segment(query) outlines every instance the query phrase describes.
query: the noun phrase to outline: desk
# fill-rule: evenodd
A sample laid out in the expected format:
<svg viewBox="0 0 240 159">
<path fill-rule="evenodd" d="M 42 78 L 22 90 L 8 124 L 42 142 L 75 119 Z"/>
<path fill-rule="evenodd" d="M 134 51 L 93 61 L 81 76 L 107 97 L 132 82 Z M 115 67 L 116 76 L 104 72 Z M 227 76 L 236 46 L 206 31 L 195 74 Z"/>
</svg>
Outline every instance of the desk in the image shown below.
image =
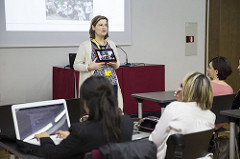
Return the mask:
<svg viewBox="0 0 240 159">
<path fill-rule="evenodd" d="M 165 90 L 165 65 L 149 65 L 123 67 L 119 67 L 116 72 L 121 90 L 123 96 L 124 106 L 123 110 L 125 114 L 133 114 L 138 112 L 138 104 L 135 99 L 131 97 L 131 94 L 136 93 L 150 92 L 163 91 Z M 79 72 L 73 70 L 68 68 L 53 67 L 53 99 L 65 99 L 76 98 L 74 91 L 78 87 L 79 79 Z M 144 105 L 147 106 L 143 108 L 143 112 L 160 111 L 160 108 L 157 103 L 150 101 L 144 101 Z M 76 86 L 74 83 L 74 79 L 76 79 Z M 75 74 L 76 78 L 73 78 Z"/>
<path fill-rule="evenodd" d="M 18 157 L 22 159 L 43 159 L 42 157 L 38 157 L 33 155 L 27 154 L 24 153 L 18 150 L 15 142 L 3 141 L 5 142 L 1 141 L 0 142 L 0 146 L 7 150 L 9 152 L 13 154 L 12 156 L 11 154 L 11 159 L 14 158 Z"/>
<path fill-rule="evenodd" d="M 18 149 L 15 142 L 5 141 L 0 141 L 0 146 L 5 149 L 9 152 L 12 153 L 11 158 L 12 159 L 14 159 L 18 157 L 18 158 L 25 159 L 45 159 L 42 157 L 38 157 L 30 154 L 26 154 L 22 152 L 19 150 Z M 137 130 L 134 130 L 135 133 L 133 134 L 132 139 L 133 140 L 148 140 L 148 138 L 151 133 L 152 132 L 145 132 Z"/>
<path fill-rule="evenodd" d="M 222 115 L 226 115 L 225 116 L 229 117 L 230 121 L 230 141 L 229 139 L 230 145 L 229 143 L 230 148 L 228 149 L 230 149 L 229 154 L 229 159 L 235 159 L 235 150 L 234 152 L 235 148 L 234 150 L 235 142 L 235 121 L 240 118 L 240 110 L 238 109 L 230 109 L 232 110 L 228 110 L 220 111 L 221 116 Z"/>
<path fill-rule="evenodd" d="M 142 118 L 142 106 L 143 100 L 148 100 L 156 102 L 160 104 L 162 108 L 163 107 L 167 107 L 165 106 L 171 102 L 176 101 L 176 97 L 175 99 L 174 94 L 175 91 L 163 91 L 161 92 L 156 92 L 142 93 L 132 94 L 131 96 L 137 99 L 138 103 L 138 118 Z"/>
</svg>

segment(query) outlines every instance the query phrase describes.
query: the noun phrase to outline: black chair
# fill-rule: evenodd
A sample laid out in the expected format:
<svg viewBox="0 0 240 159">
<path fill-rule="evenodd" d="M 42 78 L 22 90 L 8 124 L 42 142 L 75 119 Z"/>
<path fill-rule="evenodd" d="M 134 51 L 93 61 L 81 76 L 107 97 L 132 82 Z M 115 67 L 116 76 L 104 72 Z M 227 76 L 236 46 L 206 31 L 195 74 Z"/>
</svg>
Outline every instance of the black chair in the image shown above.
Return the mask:
<svg viewBox="0 0 240 159">
<path fill-rule="evenodd" d="M 3 105 L 5 106 L 0 106 L 0 129 L 3 131 L 10 131 L 14 132 L 14 128 L 13 119 L 12 115 L 11 108 L 12 105 Z"/>
<path fill-rule="evenodd" d="M 216 119 L 215 123 L 222 123 L 229 122 L 227 118 L 225 116 L 221 115 L 220 116 L 220 111 L 225 110 L 231 109 L 232 107 L 232 103 L 236 94 L 234 93 L 232 94 L 218 96 L 214 96 L 213 101 L 212 107 L 211 111 L 216 115 Z"/>
<path fill-rule="evenodd" d="M 167 141 L 167 150 L 165 159 L 181 159 L 179 158 L 186 159 L 192 159 L 202 157 L 208 154 L 208 149 L 210 141 L 214 131 L 214 129 L 212 129 L 210 130 L 192 133 L 190 134 L 176 134 L 170 135 Z"/>
<path fill-rule="evenodd" d="M 76 56 L 77 53 L 69 53 L 69 65 L 71 69 L 75 69 L 73 67 Z"/>
</svg>

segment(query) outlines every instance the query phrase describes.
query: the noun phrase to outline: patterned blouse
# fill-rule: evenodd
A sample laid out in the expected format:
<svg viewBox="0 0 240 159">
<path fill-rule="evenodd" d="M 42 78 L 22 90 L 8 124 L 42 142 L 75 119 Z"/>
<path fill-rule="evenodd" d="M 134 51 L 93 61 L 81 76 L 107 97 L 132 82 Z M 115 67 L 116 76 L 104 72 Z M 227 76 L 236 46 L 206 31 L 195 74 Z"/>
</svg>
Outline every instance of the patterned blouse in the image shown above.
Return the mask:
<svg viewBox="0 0 240 159">
<path fill-rule="evenodd" d="M 103 68 L 100 70 L 95 70 L 93 74 L 93 76 L 104 76 L 109 80 L 112 85 L 117 85 L 117 76 L 115 70 L 112 66 L 108 65 L 103 65 Z M 91 59 L 93 62 L 96 57 L 95 50 L 96 49 L 98 49 L 97 45 L 92 41 L 91 40 L 92 50 Z M 107 49 L 111 48 L 108 43 L 107 44 L 103 46 L 101 45 L 99 45 L 101 49 Z M 106 69 L 107 71 L 111 71 L 111 76 L 106 76 L 105 73 Z"/>
</svg>

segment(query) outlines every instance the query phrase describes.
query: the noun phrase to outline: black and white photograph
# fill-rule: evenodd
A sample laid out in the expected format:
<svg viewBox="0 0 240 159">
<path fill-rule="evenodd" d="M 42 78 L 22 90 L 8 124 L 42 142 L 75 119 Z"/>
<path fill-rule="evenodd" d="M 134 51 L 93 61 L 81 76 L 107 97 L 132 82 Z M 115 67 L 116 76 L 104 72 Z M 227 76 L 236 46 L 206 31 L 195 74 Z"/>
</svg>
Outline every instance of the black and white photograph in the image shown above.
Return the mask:
<svg viewBox="0 0 240 159">
<path fill-rule="evenodd" d="M 49 20 L 68 20 L 85 21 L 89 21 L 92 19 L 93 15 L 93 0 L 46 0 L 46 19 Z"/>
</svg>

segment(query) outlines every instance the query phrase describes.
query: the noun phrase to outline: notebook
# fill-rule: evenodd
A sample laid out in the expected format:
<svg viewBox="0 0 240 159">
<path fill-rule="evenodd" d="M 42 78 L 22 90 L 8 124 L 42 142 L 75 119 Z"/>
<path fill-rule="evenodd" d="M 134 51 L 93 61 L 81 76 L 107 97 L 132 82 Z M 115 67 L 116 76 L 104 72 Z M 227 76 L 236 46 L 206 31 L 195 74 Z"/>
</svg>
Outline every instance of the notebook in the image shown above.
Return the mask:
<svg viewBox="0 0 240 159">
<path fill-rule="evenodd" d="M 55 144 L 59 144 L 62 140 L 63 139 L 56 138 L 55 132 L 59 130 L 63 130 L 67 131 L 68 130 L 70 126 L 70 122 L 67 108 L 66 103 L 64 99 L 60 99 L 58 100 L 53 100 L 30 103 L 13 105 L 12 104 L 11 110 L 12 108 L 12 113 L 16 138 L 25 142 L 32 143 L 30 144 L 40 145 L 40 143 L 36 138 L 35 140 L 34 135 L 42 132 L 45 131 L 49 134 L 50 134 Z"/>
<path fill-rule="evenodd" d="M 71 69 L 73 69 L 73 65 L 76 57 L 76 53 L 69 53 L 69 65 Z"/>
</svg>

